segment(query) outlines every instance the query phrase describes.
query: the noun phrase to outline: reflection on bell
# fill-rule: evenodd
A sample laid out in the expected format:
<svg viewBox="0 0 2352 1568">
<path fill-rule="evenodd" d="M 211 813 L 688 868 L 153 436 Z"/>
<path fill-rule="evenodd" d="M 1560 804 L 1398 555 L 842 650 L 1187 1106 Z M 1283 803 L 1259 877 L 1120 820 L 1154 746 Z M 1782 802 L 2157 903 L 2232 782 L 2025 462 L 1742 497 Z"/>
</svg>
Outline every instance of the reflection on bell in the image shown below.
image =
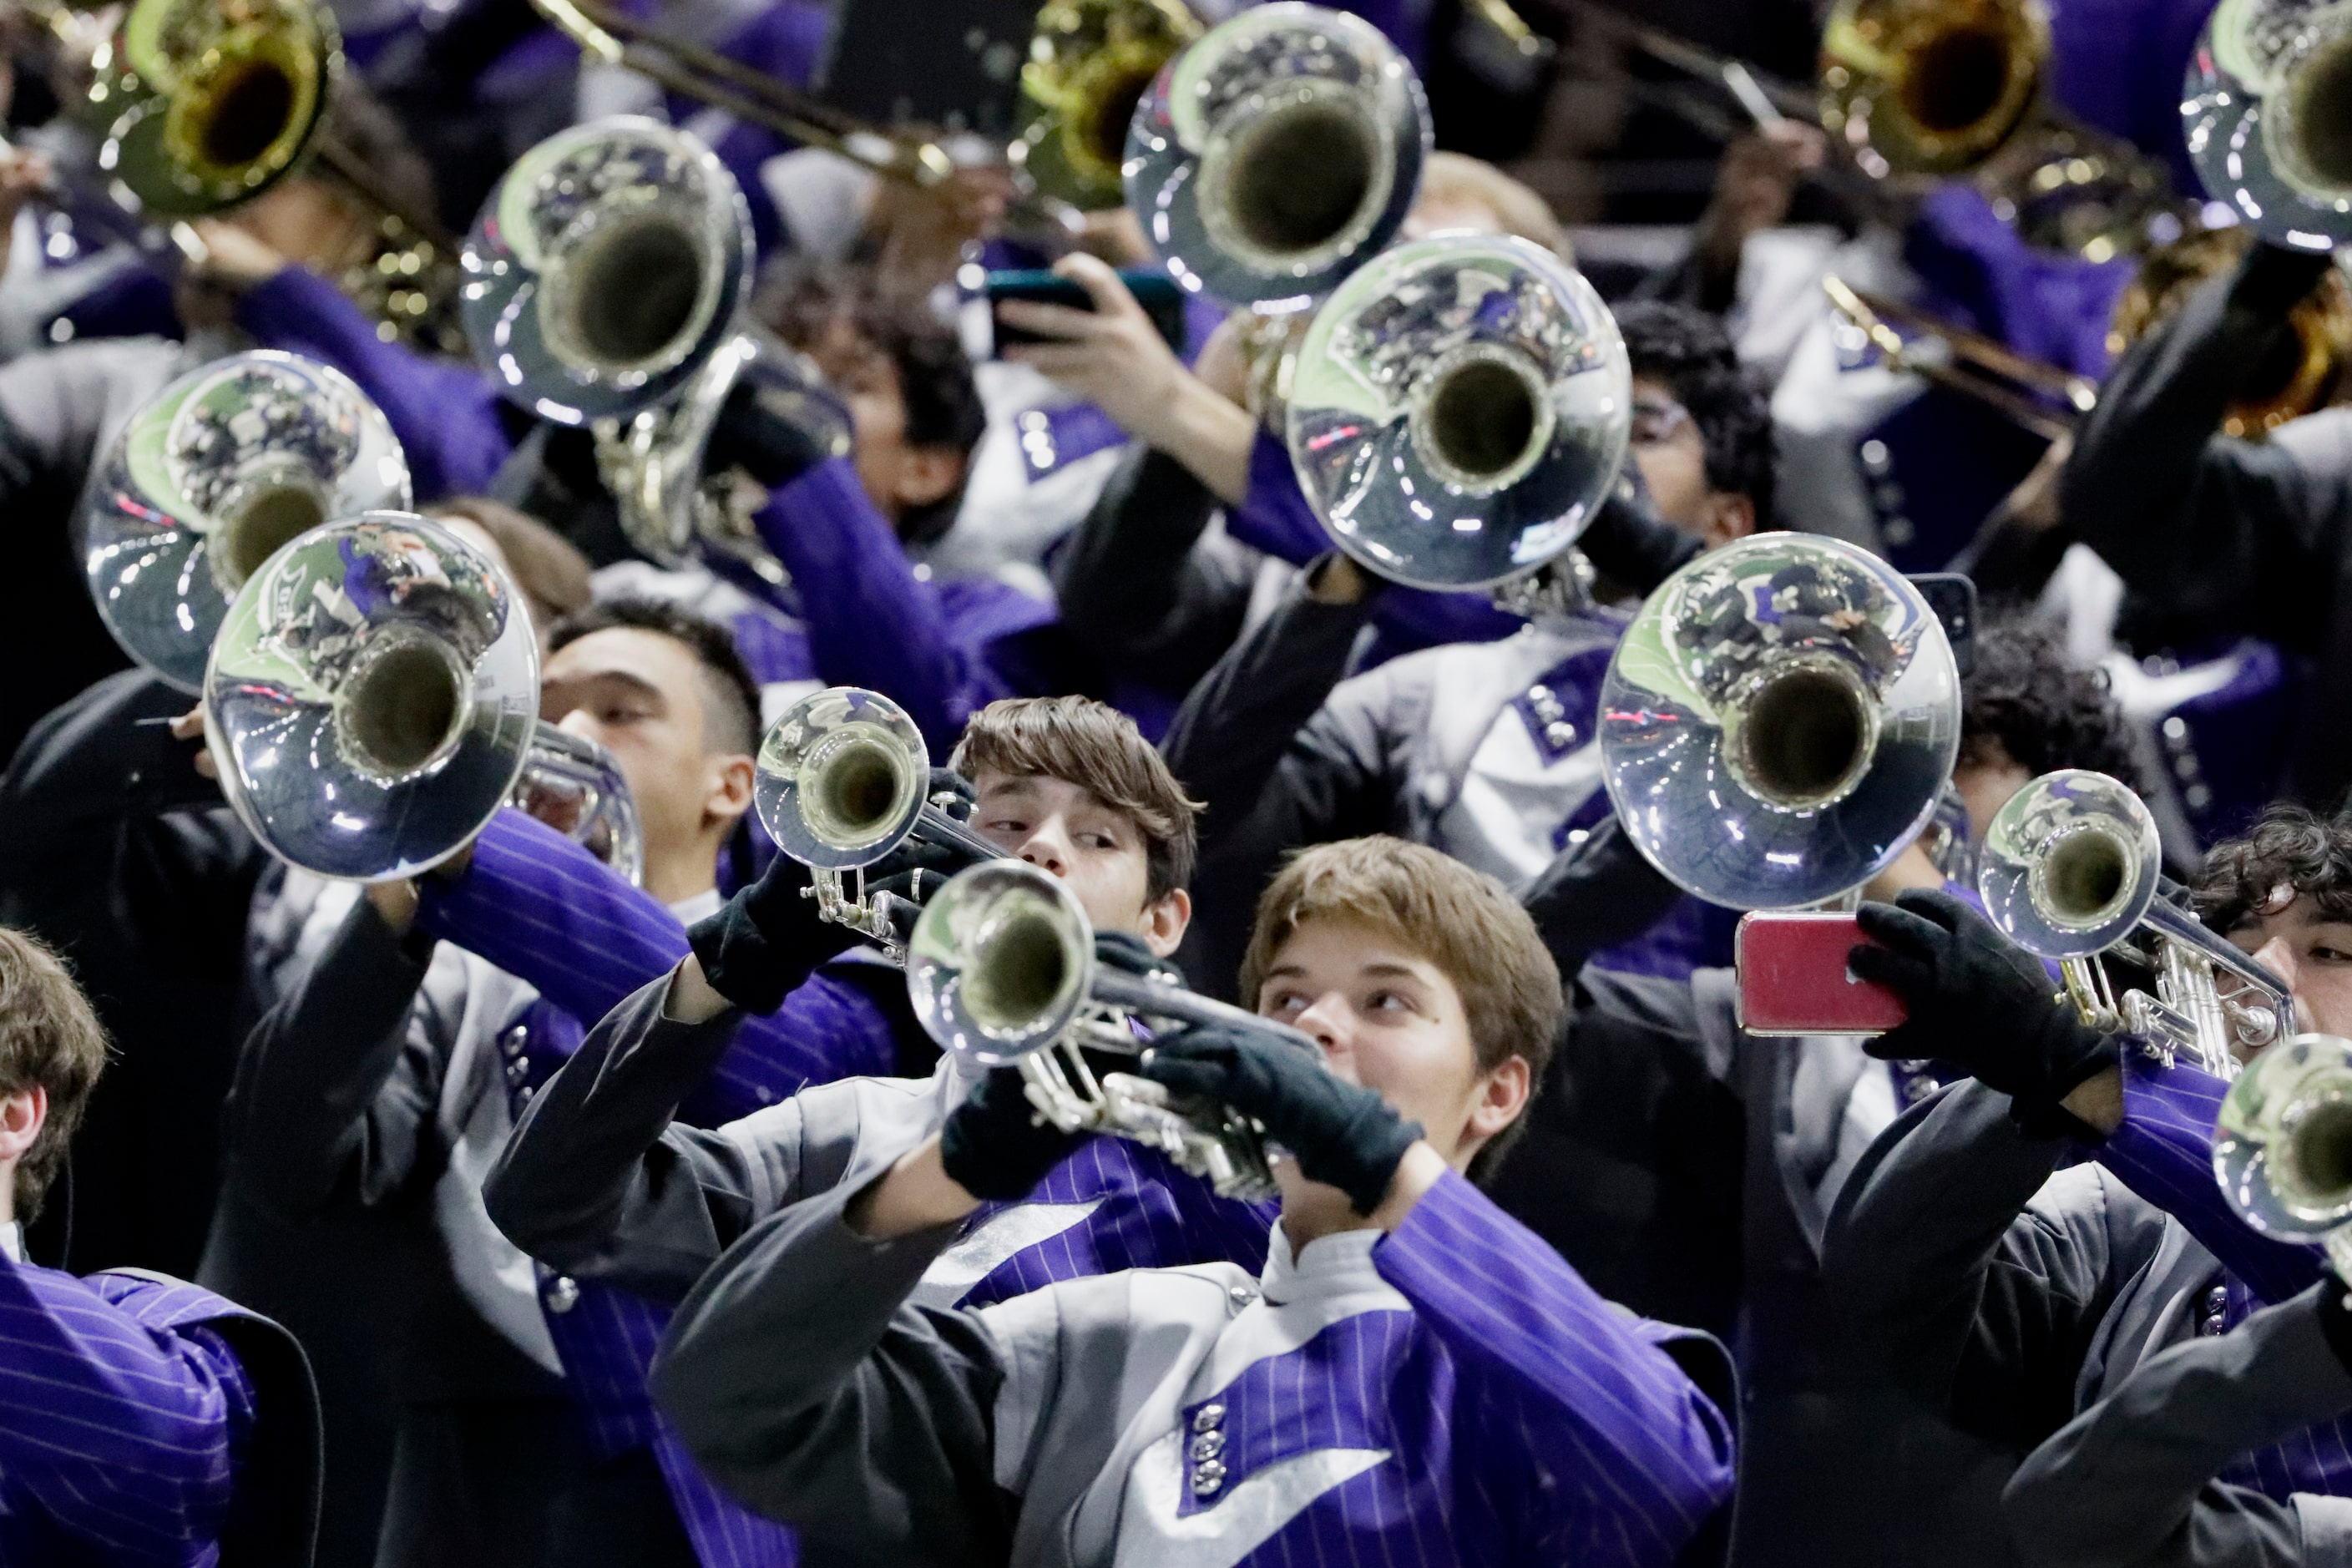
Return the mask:
<svg viewBox="0 0 2352 1568">
<path fill-rule="evenodd" d="M 126 653 L 183 691 L 199 691 L 211 645 L 234 595 L 257 567 L 285 543 L 331 517 L 409 506 L 410 476 L 387 417 L 345 375 L 329 367 L 283 352 L 259 351 L 219 359 L 176 379 L 136 410 L 96 465 L 77 521 L 85 573 L 100 614 Z"/>
<path fill-rule="evenodd" d="M 1369 570 L 1394 581 L 1436 589 L 1483 588 L 1533 571 L 1571 546 L 1606 495 L 1624 458 L 1631 423 L 1630 367 L 1612 317 L 1583 277 L 1543 247 L 1516 237 L 1451 235 L 1402 245 L 1374 258 L 1344 283 L 1317 314 L 1296 359 L 1286 416 L 1288 447 L 1303 492 L 1335 542 Z"/>
<path fill-rule="evenodd" d="M 2321 1242 L 2339 1277 L 2352 1276 L 2352 1043 L 2333 1036 L 2304 1033 L 2257 1055 L 2232 1085 L 2219 1112 L 2212 1158 L 2217 1181 L 2234 1211 L 2254 1230 L 2284 1241 Z"/>
<path fill-rule="evenodd" d="M 2209 19 L 2189 65 L 2181 110 L 2188 151 L 2209 195 L 2230 205 L 2268 240 L 2305 250 L 2329 250 L 2352 236 L 2352 8 L 2338 5 L 2312 7 L 2274 0 L 2226 0 Z"/>
<path fill-rule="evenodd" d="M 1414 199 L 1433 134 L 1425 100 L 1409 64 L 1376 28 L 1354 16 L 1279 0 L 1247 10 L 1212 30 L 1170 63 L 1138 106 L 1129 132 L 1124 176 L 1128 201 L 1154 251 L 1183 286 L 1235 304 L 1305 304 L 1324 294 L 1395 236 Z"/>
<path fill-rule="evenodd" d="M 985 1066 L 1003 1065 L 1055 1044 L 1090 994 L 1094 973 L 1093 929 L 1063 881 L 1023 862 L 1003 858 L 964 870 L 927 901 L 908 945 L 908 981 L 913 1009 L 928 1032 L 952 1052 Z"/>
<path fill-rule="evenodd" d="M 2108 775 L 2084 770 L 2060 770 L 2033 779 L 2009 800 L 1988 825 L 1977 882 L 1989 916 L 2009 939 L 2036 956 L 2053 959 L 2084 958 L 2111 947 L 2139 926 L 2158 895 L 2161 854 L 2155 817 L 2134 792 Z"/>
<path fill-rule="evenodd" d="M 688 383 L 731 332 L 753 258 L 749 209 L 730 174 L 698 139 L 652 120 L 621 115 L 571 128 L 533 147 L 509 171 L 488 198 L 464 248 L 461 309 L 474 353 L 504 395 L 549 419 L 569 425 L 628 415 L 669 396 Z"/>
<path fill-rule="evenodd" d="M 324 877 L 375 881 L 416 876 L 467 845 L 514 790 L 538 726 L 537 642 L 507 577 L 494 563 L 440 525 L 404 512 L 374 511 L 313 529 L 276 552 L 240 591 L 215 643 L 203 690 L 209 741 L 227 802 L 259 842 L 284 860 Z"/>
<path fill-rule="evenodd" d="M 1915 587 L 1889 564 L 1858 547 L 1824 537 L 1774 532 L 1737 541 L 1686 565 L 1651 596 L 1621 641 L 1600 697 L 1603 781 L 1631 839 L 1664 875 L 1697 897 L 1737 909 L 1791 908 L 1826 900 L 1866 881 L 1892 862 L 1932 816 L 1958 752 L 1959 678 L 1939 620 Z"/>
</svg>

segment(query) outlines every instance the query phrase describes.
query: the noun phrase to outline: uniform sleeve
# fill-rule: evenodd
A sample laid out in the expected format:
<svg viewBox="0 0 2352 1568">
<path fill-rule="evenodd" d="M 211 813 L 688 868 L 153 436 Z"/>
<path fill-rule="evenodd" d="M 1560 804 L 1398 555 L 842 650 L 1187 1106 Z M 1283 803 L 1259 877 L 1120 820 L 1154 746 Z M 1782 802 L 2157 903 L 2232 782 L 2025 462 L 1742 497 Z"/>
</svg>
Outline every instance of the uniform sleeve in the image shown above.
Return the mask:
<svg viewBox="0 0 2352 1568">
<path fill-rule="evenodd" d="M 145 1329 L 79 1280 L 47 1270 L 20 1267 L 0 1254 L 0 1472 L 36 1499 L 69 1538 L 92 1552 L 92 1561 L 182 1563 L 220 1534 L 230 1512 L 237 1465 L 255 1416 L 254 1392 L 239 1363 L 218 1336 L 201 1327 L 174 1331 Z"/>
<path fill-rule="evenodd" d="M 700 1467 L 747 1507 L 865 1561 L 999 1568 L 1009 1563 L 1014 1502 L 996 1486 L 992 1412 L 1005 1374 L 994 1340 L 976 1314 L 911 1308 L 905 1303 L 925 1270 L 958 1234 L 952 1226 L 884 1243 L 859 1237 L 841 1218 L 851 1191 L 793 1207 L 754 1229 L 708 1273 L 673 1319 L 655 1363 L 652 1385 L 656 1401 Z"/>
<path fill-rule="evenodd" d="M 2172 1346 L 2135 1370 L 2109 1396 L 2078 1416 L 2026 1458 L 2003 1492 L 2003 1513 L 2028 1568 L 2189 1568 L 2199 1564 L 2332 1566 L 2352 1542 L 2340 1507 L 2303 1509 L 2212 1479 L 2241 1454 L 2271 1446 L 2352 1408 L 2352 1378 L 2322 1333 L 2316 1287 L 2292 1300 L 2253 1314 L 2236 1331 Z"/>
<path fill-rule="evenodd" d="M 378 339 L 374 323 L 332 284 L 304 268 L 291 265 L 243 294 L 237 305 L 237 322 L 260 343 L 317 359 L 348 374 L 382 408 L 402 445 L 420 504 L 487 489 L 513 447 L 499 413 L 500 400 L 487 380 L 469 366 L 429 360 L 401 345 Z"/>
<path fill-rule="evenodd" d="M 2322 1256 L 2318 1248 L 2274 1240 L 2252 1229 L 2232 1211 L 2214 1176 L 2211 1151 L 2219 1112 L 2228 1084 L 2183 1063 L 2168 1068 L 2130 1052 L 2124 1063 L 2124 1120 L 2094 1152 L 2094 1157 L 2139 1196 L 2179 1220 L 2191 1235 L 2263 1301 L 2284 1301 L 2308 1288 L 2320 1276 Z"/>
<path fill-rule="evenodd" d="M 810 652 L 819 678 L 828 685 L 852 684 L 880 691 L 905 708 L 938 756 L 950 750 L 977 699 L 984 673 L 975 654 L 955 645 L 942 607 L 929 584 L 918 579 L 889 524 L 876 511 L 847 459 L 833 458 L 774 491 L 754 519 L 761 536 L 802 588 L 795 609 L 807 626 Z"/>
<path fill-rule="evenodd" d="M 1459 1174 L 1448 1173 L 1372 1254 L 1381 1276 L 1402 1292 L 1465 1369 L 1454 1428 L 1458 1467 L 1472 1474 L 1530 1463 L 1536 1470 L 1522 1503 L 1530 1561 L 1660 1565 L 1670 1564 L 1732 1494 L 1734 1458 L 1730 1423 L 1662 1350 L 1635 1334 L 1632 1320 L 1601 1298 L 1552 1248 L 1505 1215 Z"/>
</svg>

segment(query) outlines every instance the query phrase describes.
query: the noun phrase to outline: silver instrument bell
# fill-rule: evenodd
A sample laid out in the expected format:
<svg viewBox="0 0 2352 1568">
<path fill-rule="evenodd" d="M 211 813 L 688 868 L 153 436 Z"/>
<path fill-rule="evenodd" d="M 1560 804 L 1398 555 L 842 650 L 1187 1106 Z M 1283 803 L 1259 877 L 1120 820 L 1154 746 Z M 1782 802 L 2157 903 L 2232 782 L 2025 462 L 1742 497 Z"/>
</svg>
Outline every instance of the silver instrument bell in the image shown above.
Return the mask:
<svg viewBox="0 0 2352 1568">
<path fill-rule="evenodd" d="M 1621 639 L 1600 695 L 1601 773 L 1617 814 L 1638 849 L 1669 879 L 1701 899 L 1738 909 L 1780 909 L 1820 903 L 1864 884 L 1893 862 L 1933 816 L 1958 754 L 1960 727 L 1959 678 L 1939 619 L 1915 587 L 1891 565 L 1858 547 L 1826 537 L 1777 532 L 1740 539 L 1687 564 L 1652 595 Z"/>
<path fill-rule="evenodd" d="M 2188 68 L 2181 110 L 2187 147 L 2206 192 L 2273 242 L 2300 249 L 2327 251 L 2352 237 L 2352 4 L 2311 5 L 2300 0 L 2223 0 L 2206 23 Z"/>
<path fill-rule="evenodd" d="M 633 414 L 680 391 L 733 331 L 754 258 L 749 209 L 732 177 L 708 147 L 690 134 L 648 119 L 620 115 L 566 129 L 526 152 L 494 189 L 462 250 L 461 312 L 475 354 L 504 395 L 548 419 L 570 426 Z"/>
<path fill-rule="evenodd" d="M 1301 347 L 1288 394 L 1286 440 L 1302 491 L 1335 542 L 1365 568 L 1391 581 L 1439 590 L 1484 588 L 1528 574 L 1570 549 L 1608 494 L 1626 454 L 1632 416 L 1629 359 L 1612 317 L 1586 279 L 1549 250 L 1514 237 L 1449 235 L 1398 246 L 1361 267 L 1317 313 Z"/>
<path fill-rule="evenodd" d="M 2212 1156 L 2216 1179 L 2231 1207 L 2253 1230 L 2284 1242 L 2319 1243 L 2339 1281 L 2352 1280 L 2352 1043 L 2334 1036 L 2303 1033 L 2273 1047 L 2253 1059 L 2231 1086 L 2220 1110 Z"/>
<path fill-rule="evenodd" d="M 101 616 L 127 654 L 174 687 L 193 694 L 200 690 L 210 648 L 232 600 L 255 570 L 288 542 L 331 518 L 409 506 L 411 480 L 400 445 L 383 412 L 342 373 L 289 353 L 261 351 L 227 356 L 178 377 L 141 406 L 99 459 L 76 519 L 85 574 Z"/>
<path fill-rule="evenodd" d="M 1298 310 L 1324 294 L 1397 234 L 1415 197 L 1433 132 L 1423 90 L 1408 62 L 1376 27 L 1354 16 L 1279 0 L 1253 7 L 1213 28 L 1169 62 L 1139 101 L 1129 126 L 1123 175 L 1128 200 L 1152 249 L 1182 286 L 1234 304 Z"/>
</svg>

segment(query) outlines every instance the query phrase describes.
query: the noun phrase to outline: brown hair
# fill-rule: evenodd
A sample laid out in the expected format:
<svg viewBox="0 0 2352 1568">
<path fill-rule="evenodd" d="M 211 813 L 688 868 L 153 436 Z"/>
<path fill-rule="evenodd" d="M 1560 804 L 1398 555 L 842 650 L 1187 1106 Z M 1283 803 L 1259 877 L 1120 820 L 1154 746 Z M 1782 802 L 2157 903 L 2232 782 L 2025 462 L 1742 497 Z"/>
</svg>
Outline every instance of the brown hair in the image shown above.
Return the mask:
<svg viewBox="0 0 2352 1568">
<path fill-rule="evenodd" d="M 530 602 L 537 624 L 543 628 L 587 605 L 592 596 L 591 565 L 584 554 L 544 521 L 505 503 L 486 497 L 464 496 L 437 502 L 425 512 L 428 517 L 464 520 L 480 527 L 497 545 L 517 585 Z"/>
<path fill-rule="evenodd" d="M 1078 696 L 1000 700 L 972 716 L 950 761 L 950 767 L 968 779 L 991 771 L 1014 777 L 1048 777 L 1076 784 L 1134 822 L 1146 839 L 1150 901 L 1190 885 L 1197 850 L 1196 803 L 1188 798 L 1159 753 L 1142 736 L 1131 718 L 1102 702 Z"/>
<path fill-rule="evenodd" d="M 1462 997 L 1478 1071 L 1490 1072 L 1516 1056 L 1528 1062 L 1532 1090 L 1542 1082 L 1567 1006 L 1558 970 L 1526 910 L 1497 879 L 1429 847 L 1385 835 L 1323 844 L 1301 851 L 1286 865 L 1261 898 L 1240 976 L 1244 1005 L 1254 1005 L 1279 951 L 1302 926 L 1320 919 L 1360 921 L 1428 961 L 1452 982 Z M 1473 1179 L 1487 1180 L 1524 1129 L 1525 1113 L 1488 1142 L 1471 1163 Z"/>
<path fill-rule="evenodd" d="M 37 1087 L 47 1090 L 48 1104 L 44 1127 L 17 1165 L 15 1177 L 16 1215 L 20 1222 L 35 1218 L 82 1116 L 109 1052 L 104 1029 L 78 984 L 55 952 L 32 935 L 0 926 L 0 1096 Z"/>
<path fill-rule="evenodd" d="M 2242 923 L 2278 911 L 2298 895 L 2310 896 L 2322 919 L 2333 921 L 2352 921 L 2352 817 L 2321 815 L 2298 803 L 2282 802 L 2269 805 L 2242 836 L 2216 844 L 2208 853 L 2193 895 L 2197 910 L 2210 928 L 2225 936 Z"/>
</svg>

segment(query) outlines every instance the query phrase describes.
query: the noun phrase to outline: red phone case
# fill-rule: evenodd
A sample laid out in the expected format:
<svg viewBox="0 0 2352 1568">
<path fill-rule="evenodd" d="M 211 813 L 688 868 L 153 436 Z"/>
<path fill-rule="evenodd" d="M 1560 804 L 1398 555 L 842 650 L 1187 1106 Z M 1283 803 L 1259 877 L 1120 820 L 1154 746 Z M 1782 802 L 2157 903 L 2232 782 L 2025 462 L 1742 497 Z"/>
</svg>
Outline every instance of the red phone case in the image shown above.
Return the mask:
<svg viewBox="0 0 2352 1568">
<path fill-rule="evenodd" d="M 1847 957 L 1853 945 L 1869 942 L 1851 911 L 1750 911 L 1738 923 L 1736 941 L 1739 1023 L 1749 1033 L 1766 1036 L 1883 1034 L 1906 1021 L 1908 1013 L 1901 997 L 1891 990 L 1852 975 Z"/>
</svg>

